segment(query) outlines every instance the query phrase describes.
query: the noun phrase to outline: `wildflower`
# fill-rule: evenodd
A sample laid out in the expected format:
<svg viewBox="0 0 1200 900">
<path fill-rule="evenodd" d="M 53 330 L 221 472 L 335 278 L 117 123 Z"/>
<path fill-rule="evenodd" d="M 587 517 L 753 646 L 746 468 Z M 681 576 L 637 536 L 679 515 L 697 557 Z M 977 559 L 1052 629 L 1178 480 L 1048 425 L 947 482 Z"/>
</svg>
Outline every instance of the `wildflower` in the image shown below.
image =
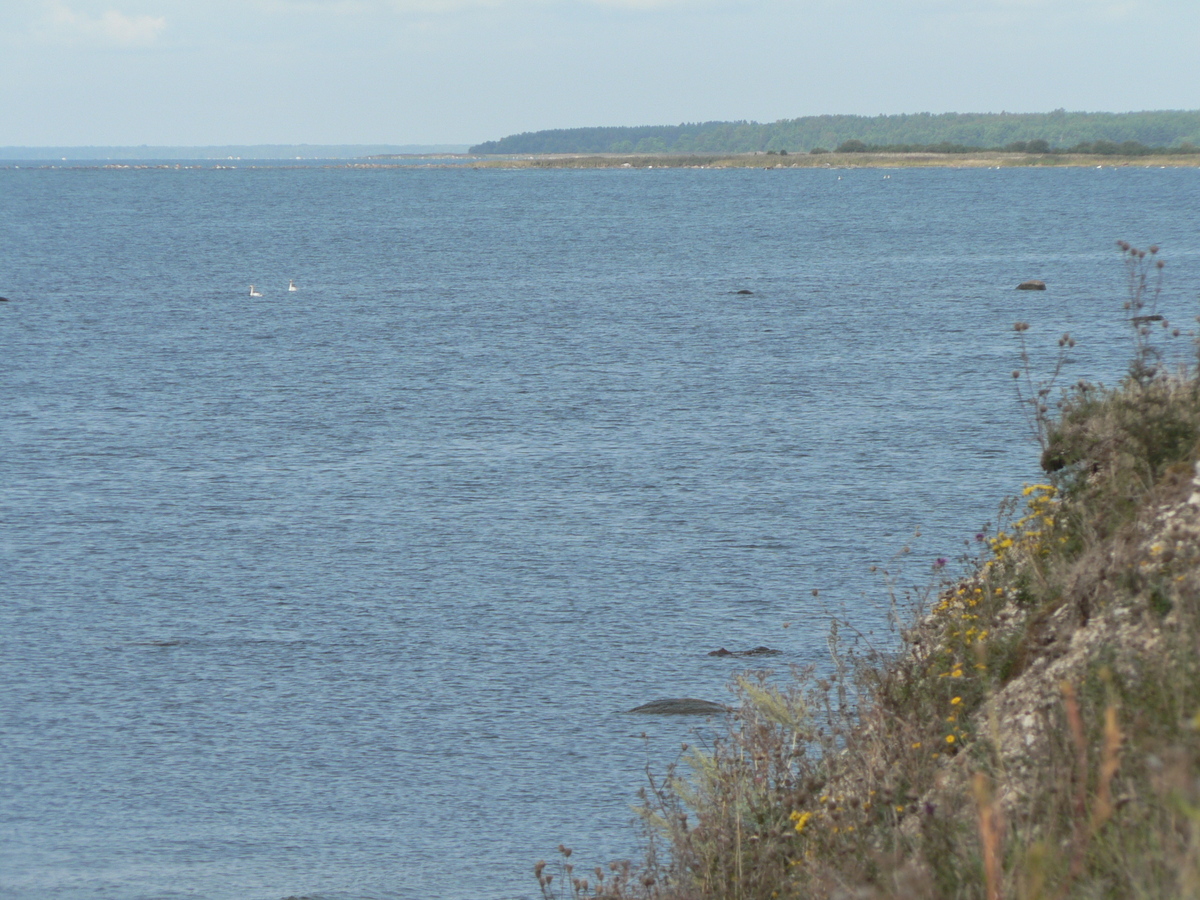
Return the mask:
<svg viewBox="0 0 1200 900">
<path fill-rule="evenodd" d="M 955 735 L 951 734 L 947 735 L 945 739 L 947 744 L 952 745 L 955 743 L 956 739 Z"/>
<path fill-rule="evenodd" d="M 911 745 L 913 749 L 919 749 L 923 746 L 921 742 L 916 742 Z M 1200 719 L 1200 713 L 1197 714 L 1198 719 Z"/>
<path fill-rule="evenodd" d="M 961 696 L 956 696 L 951 700 L 951 704 L 956 706 L 962 703 L 962 699 Z"/>
<path fill-rule="evenodd" d="M 947 563 L 947 559 L 940 557 L 935 560 L 933 567 L 936 569 L 941 569 L 945 567 Z"/>
<path fill-rule="evenodd" d="M 798 811 L 794 811 L 790 816 L 790 820 L 794 823 L 794 829 L 798 834 L 803 832 L 813 816 L 812 811 L 807 811 L 802 813 Z"/>
</svg>

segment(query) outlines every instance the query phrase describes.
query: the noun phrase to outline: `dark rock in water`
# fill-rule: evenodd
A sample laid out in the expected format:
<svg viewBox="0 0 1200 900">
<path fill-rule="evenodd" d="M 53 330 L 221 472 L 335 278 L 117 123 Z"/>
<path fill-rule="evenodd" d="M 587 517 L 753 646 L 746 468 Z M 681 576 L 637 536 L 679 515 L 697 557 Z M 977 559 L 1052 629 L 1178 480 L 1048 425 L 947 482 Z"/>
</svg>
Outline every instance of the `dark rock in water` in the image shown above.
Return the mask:
<svg viewBox="0 0 1200 900">
<path fill-rule="evenodd" d="M 780 655 L 782 651 L 764 646 L 760 646 L 750 650 L 740 651 L 730 651 L 724 648 L 721 648 L 715 651 L 711 651 L 706 655 L 721 657 L 732 657 L 739 658 L 746 657 L 769 656 Z"/>
<path fill-rule="evenodd" d="M 1017 286 L 1017 290 L 1046 290 L 1046 286 L 1045 282 L 1038 280 L 1028 280 L 1021 283 Z"/>
<path fill-rule="evenodd" d="M 753 291 L 746 289 L 741 289 L 736 292 L 736 294 L 741 295 L 753 295 Z"/>
<path fill-rule="evenodd" d="M 744 652 L 742 655 L 747 656 L 770 656 L 782 654 L 782 651 L 777 649 L 771 648 L 764 646 L 760 646 Z"/>
<path fill-rule="evenodd" d="M 729 713 L 729 707 L 708 701 L 690 698 L 657 700 L 629 710 L 630 713 L 653 715 L 715 715 Z"/>
<path fill-rule="evenodd" d="M 7 297 L 0 296 L 0 302 L 9 302 Z"/>
<path fill-rule="evenodd" d="M 1130 320 L 1134 326 L 1146 324 L 1153 322 L 1159 322 L 1164 320 L 1164 316 L 1160 314 L 1153 314 L 1149 315 L 1135 316 Z"/>
</svg>

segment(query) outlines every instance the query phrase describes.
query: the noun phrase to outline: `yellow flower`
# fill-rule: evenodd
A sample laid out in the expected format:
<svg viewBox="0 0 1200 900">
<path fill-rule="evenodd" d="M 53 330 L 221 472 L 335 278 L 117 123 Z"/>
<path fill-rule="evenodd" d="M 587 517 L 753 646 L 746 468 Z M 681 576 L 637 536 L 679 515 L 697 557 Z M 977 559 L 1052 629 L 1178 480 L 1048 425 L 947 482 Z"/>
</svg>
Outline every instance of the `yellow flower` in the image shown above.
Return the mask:
<svg viewBox="0 0 1200 900">
<path fill-rule="evenodd" d="M 951 701 L 951 705 L 958 705 L 962 703 L 962 698 L 959 696 L 955 696 Z"/>
<path fill-rule="evenodd" d="M 919 749 L 923 746 L 921 742 L 916 742 L 911 745 L 913 749 Z M 1200 713 L 1198 713 L 1196 718 L 1200 719 Z"/>
<path fill-rule="evenodd" d="M 791 814 L 790 819 L 795 823 L 794 828 L 797 833 L 803 833 L 806 827 L 813 816 L 812 811 L 808 811 L 801 813 L 796 811 Z"/>
<path fill-rule="evenodd" d="M 955 735 L 951 734 L 947 735 L 945 739 L 947 744 L 951 744 L 951 745 L 955 743 L 956 739 Z"/>
</svg>

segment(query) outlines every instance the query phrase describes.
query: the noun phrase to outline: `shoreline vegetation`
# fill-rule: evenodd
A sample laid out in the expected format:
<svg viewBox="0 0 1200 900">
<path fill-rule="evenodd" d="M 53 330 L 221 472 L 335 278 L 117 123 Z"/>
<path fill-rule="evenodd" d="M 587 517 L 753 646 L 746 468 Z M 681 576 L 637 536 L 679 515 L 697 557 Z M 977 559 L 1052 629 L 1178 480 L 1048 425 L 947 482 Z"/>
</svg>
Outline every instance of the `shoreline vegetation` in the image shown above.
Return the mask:
<svg viewBox="0 0 1200 900">
<path fill-rule="evenodd" d="M 1200 146 L 1200 110 L 1165 110 L 1117 113 L 1073 112 L 1060 109 L 1045 113 L 925 113 L 870 116 L 852 115 L 809 116 L 766 123 L 747 121 L 714 121 L 673 125 L 580 127 L 520 133 L 469 147 L 470 153 L 509 155 L 581 153 L 734 155 L 755 152 L 802 153 L 839 148 L 943 149 L 953 151 L 1032 150 L 1056 152 L 1091 148 L 1113 153 L 1113 148 L 1160 148 Z"/>
<path fill-rule="evenodd" d="M 895 611 L 911 615 L 890 649 L 855 640 L 851 622 L 834 619 L 830 633 L 831 665 L 788 672 L 748 671 L 732 684 L 737 710 L 716 723 L 718 739 L 690 748 L 642 789 L 639 811 L 646 835 L 644 857 L 588 869 L 566 847 L 533 868 L 544 900 L 902 900 L 1066 900 L 1070 898 L 1198 898 L 1200 888 L 1200 350 L 1157 309 L 1164 267 L 1155 247 L 1141 250 L 1121 241 L 1132 362 L 1118 386 L 1059 382 L 1076 344 L 1069 334 L 1057 338 L 1057 355 L 1042 365 L 1027 323 L 1014 323 L 1016 393 L 1040 452 L 1044 477 L 1004 503 L 996 523 L 966 538 L 960 559 L 933 561 L 930 588 L 898 592 L 896 572 L 881 572 Z"/>
<path fill-rule="evenodd" d="M 734 155 L 656 154 L 648 155 L 600 154 L 566 154 L 475 158 L 463 165 L 479 168 L 753 168 L 776 169 L 799 168 L 909 168 L 932 167 L 975 168 L 1037 167 L 1200 167 L 1200 153 L 1168 151 L 1134 155 L 1075 153 L 1034 153 L 999 151 L 961 152 L 929 152 L 854 151 L 800 154 L 751 153 Z"/>
</svg>

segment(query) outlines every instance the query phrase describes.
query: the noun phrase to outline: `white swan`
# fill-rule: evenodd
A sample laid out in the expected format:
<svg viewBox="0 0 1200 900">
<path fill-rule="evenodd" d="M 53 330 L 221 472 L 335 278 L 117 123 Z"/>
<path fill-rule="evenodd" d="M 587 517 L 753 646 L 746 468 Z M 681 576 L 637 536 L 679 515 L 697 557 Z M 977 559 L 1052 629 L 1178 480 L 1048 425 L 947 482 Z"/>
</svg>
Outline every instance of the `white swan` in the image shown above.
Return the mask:
<svg viewBox="0 0 1200 900">
<path fill-rule="evenodd" d="M 289 280 L 288 291 L 293 292 L 298 291 L 298 288 L 294 284 L 293 280 Z"/>
<path fill-rule="evenodd" d="M 264 295 L 255 289 L 255 287 L 252 283 L 250 286 L 249 295 L 252 298 L 260 298 Z"/>
</svg>

